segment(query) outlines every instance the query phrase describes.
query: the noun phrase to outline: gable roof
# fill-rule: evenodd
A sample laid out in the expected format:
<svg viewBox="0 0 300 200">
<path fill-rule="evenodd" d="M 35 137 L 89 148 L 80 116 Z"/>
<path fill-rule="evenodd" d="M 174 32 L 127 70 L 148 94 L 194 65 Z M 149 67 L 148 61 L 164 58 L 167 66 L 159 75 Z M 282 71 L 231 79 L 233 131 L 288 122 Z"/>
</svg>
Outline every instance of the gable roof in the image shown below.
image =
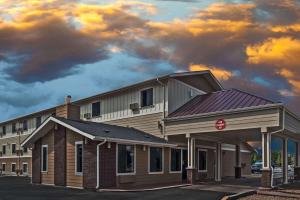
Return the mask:
<svg viewBox="0 0 300 200">
<path fill-rule="evenodd" d="M 144 132 L 133 128 L 124 127 L 102 123 L 93 122 L 87 121 L 66 119 L 61 117 L 54 117 L 50 117 L 26 139 L 22 144 L 22 146 L 27 146 L 33 143 L 44 135 L 39 136 L 39 132 L 48 124 L 52 122 L 59 124 L 69 129 L 90 139 L 99 141 L 104 140 L 112 142 L 116 142 L 138 144 L 168 146 L 177 146 L 170 143 L 164 139 Z"/>
<path fill-rule="evenodd" d="M 275 102 L 246 92 L 235 89 L 228 89 L 230 90 L 225 90 L 212 93 L 202 95 L 198 95 L 188 102 L 170 114 L 167 118 L 176 118 L 181 117 L 198 115 L 218 112 L 222 112 L 239 109 L 259 107 L 259 106 L 278 105 Z"/>
</svg>

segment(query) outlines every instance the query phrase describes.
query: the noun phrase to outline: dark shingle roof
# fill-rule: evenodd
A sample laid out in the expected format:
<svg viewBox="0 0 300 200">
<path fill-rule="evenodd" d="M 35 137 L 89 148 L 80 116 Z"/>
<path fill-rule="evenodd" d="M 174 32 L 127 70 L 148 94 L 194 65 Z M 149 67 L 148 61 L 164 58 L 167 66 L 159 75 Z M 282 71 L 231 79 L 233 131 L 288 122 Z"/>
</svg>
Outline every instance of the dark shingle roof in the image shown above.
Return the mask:
<svg viewBox="0 0 300 200">
<path fill-rule="evenodd" d="M 169 115 L 168 118 L 188 116 L 196 115 L 215 112 L 219 112 L 237 109 L 243 108 L 247 108 L 266 105 L 269 104 L 276 104 L 271 101 L 255 95 L 235 89 L 231 89 L 229 90 L 225 90 L 221 91 L 197 96 Z"/>
<path fill-rule="evenodd" d="M 67 119 L 59 117 L 54 117 L 62 122 L 71 126 L 83 132 L 91 135 L 97 137 L 113 139 L 118 139 L 135 141 L 146 142 L 157 143 L 168 144 L 168 143 L 165 139 L 161 138 L 155 136 L 136 129 L 127 127 L 124 127 L 102 123 L 86 121 L 79 120 L 75 120 Z"/>
</svg>

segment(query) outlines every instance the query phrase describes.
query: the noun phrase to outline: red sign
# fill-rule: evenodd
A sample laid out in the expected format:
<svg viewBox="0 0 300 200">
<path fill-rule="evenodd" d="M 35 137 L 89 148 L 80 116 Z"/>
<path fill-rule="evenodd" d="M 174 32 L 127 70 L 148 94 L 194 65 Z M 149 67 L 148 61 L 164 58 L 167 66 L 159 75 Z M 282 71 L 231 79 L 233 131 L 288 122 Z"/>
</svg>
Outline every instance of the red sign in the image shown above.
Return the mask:
<svg viewBox="0 0 300 200">
<path fill-rule="evenodd" d="M 215 126 L 217 130 L 222 130 L 226 128 L 226 121 L 223 119 L 218 119 L 216 122 Z"/>
</svg>

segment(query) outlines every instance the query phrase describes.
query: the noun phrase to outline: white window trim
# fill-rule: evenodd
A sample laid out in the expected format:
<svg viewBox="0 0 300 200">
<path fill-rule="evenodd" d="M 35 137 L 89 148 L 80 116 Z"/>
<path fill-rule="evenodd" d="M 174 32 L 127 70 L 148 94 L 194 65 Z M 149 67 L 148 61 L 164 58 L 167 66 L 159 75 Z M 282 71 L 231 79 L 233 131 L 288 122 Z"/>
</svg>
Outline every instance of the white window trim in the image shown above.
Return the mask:
<svg viewBox="0 0 300 200">
<path fill-rule="evenodd" d="M 17 169 L 17 166 L 15 162 L 11 163 L 11 173 L 15 173 L 16 173 Z M 12 170 L 12 166 L 15 165 L 15 171 L 13 172 Z"/>
<path fill-rule="evenodd" d="M 83 141 L 76 141 L 75 144 L 75 175 L 78 176 L 82 176 L 83 174 L 83 158 L 84 160 L 83 155 L 83 147 L 84 149 L 83 145 Z M 82 172 L 77 172 L 77 145 L 82 145 Z"/>
<path fill-rule="evenodd" d="M 42 145 L 41 150 L 41 172 L 48 172 L 48 145 Z M 44 166 L 43 165 L 43 158 L 44 160 L 43 155 L 43 148 L 46 148 L 47 150 L 47 154 L 46 167 L 46 171 L 43 170 Z"/>
<path fill-rule="evenodd" d="M 116 162 L 116 172 L 117 176 L 135 175 L 136 175 L 136 149 L 137 149 L 136 145 L 127 143 L 120 143 L 116 143 L 116 159 L 117 157 Z M 127 145 L 134 146 L 134 171 L 129 173 L 119 173 L 118 170 L 118 146 L 119 144 L 122 145 Z"/>
<path fill-rule="evenodd" d="M 143 88 L 139 90 L 139 105 L 140 109 L 145 109 L 155 107 L 155 88 L 153 87 L 145 87 L 147 88 Z M 142 91 L 148 90 L 149 89 L 153 89 L 153 104 L 148 106 L 143 106 L 142 108 L 142 100 L 141 95 Z"/>
<path fill-rule="evenodd" d="M 209 154 L 207 152 L 209 151 L 206 149 L 198 149 L 197 162 L 198 167 L 196 168 L 198 168 L 198 172 L 202 172 L 203 173 L 208 172 L 207 166 L 208 162 L 207 164 L 208 159 L 207 155 Z M 205 168 L 207 169 L 204 170 L 200 170 L 199 167 L 200 167 L 199 164 L 199 152 L 205 152 L 206 158 L 206 164 Z"/>
<path fill-rule="evenodd" d="M 17 146 L 16 143 L 11 143 L 11 150 L 10 148 L 11 152 L 12 155 L 17 154 Z M 12 146 L 15 145 L 15 150 L 16 152 L 14 154 L 12 151 L 13 147 L 12 149 Z"/>
<path fill-rule="evenodd" d="M 172 173 L 170 174 L 175 173 L 182 173 L 182 165 L 183 153 L 183 149 L 181 148 L 170 148 L 169 153 L 169 173 Z M 171 160 L 171 156 L 172 154 L 171 153 L 172 149 L 180 149 L 181 151 L 180 167 L 180 171 L 172 171 L 171 162 L 172 158 Z"/>
<path fill-rule="evenodd" d="M 22 170 L 24 174 L 28 174 L 28 166 L 28 162 L 22 162 Z M 24 173 L 23 168 L 24 170 L 24 165 L 26 165 L 27 167 L 27 172 Z"/>
<path fill-rule="evenodd" d="M 150 146 L 148 148 L 148 174 L 164 174 L 164 147 Z M 150 169 L 150 149 L 151 147 L 156 148 L 161 148 L 162 150 L 162 171 L 156 172 L 151 172 Z"/>
<path fill-rule="evenodd" d="M 3 165 L 5 165 L 5 170 L 3 171 L 1 172 L 6 172 L 7 170 L 6 165 L 7 167 L 6 162 L 2 162 L 4 163 L 1 163 L 1 165 L 2 171 L 3 169 Z"/>
<path fill-rule="evenodd" d="M 91 119 L 95 119 L 103 117 L 102 116 L 102 101 L 100 100 L 94 100 L 96 101 L 92 101 L 89 106 L 90 106 L 90 108 L 91 114 L 90 112 L 91 116 Z M 91 106 L 95 103 L 99 103 L 98 102 L 100 103 L 100 115 L 98 116 L 93 116 L 93 106 Z"/>
</svg>

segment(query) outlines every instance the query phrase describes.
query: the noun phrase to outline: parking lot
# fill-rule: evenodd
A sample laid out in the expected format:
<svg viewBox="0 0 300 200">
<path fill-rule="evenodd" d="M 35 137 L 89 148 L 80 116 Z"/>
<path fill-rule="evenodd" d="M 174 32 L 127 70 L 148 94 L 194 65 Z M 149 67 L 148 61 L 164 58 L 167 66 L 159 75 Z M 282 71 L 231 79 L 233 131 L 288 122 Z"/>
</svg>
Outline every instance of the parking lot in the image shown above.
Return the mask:
<svg viewBox="0 0 300 200">
<path fill-rule="evenodd" d="M 177 188 L 143 192 L 96 192 L 84 190 L 49 186 L 33 185 L 30 184 L 30 179 L 22 177 L 0 177 L 0 200 L 14 200 L 18 199 L 27 200 L 58 200 L 62 199 L 66 200 L 70 199 L 75 200 L 88 200 L 93 199 L 116 200 L 142 199 L 145 200 L 182 200 L 180 199 L 189 200 L 195 199 L 208 200 L 221 199 L 226 193 L 217 192 L 205 191 L 189 189 Z"/>
</svg>

